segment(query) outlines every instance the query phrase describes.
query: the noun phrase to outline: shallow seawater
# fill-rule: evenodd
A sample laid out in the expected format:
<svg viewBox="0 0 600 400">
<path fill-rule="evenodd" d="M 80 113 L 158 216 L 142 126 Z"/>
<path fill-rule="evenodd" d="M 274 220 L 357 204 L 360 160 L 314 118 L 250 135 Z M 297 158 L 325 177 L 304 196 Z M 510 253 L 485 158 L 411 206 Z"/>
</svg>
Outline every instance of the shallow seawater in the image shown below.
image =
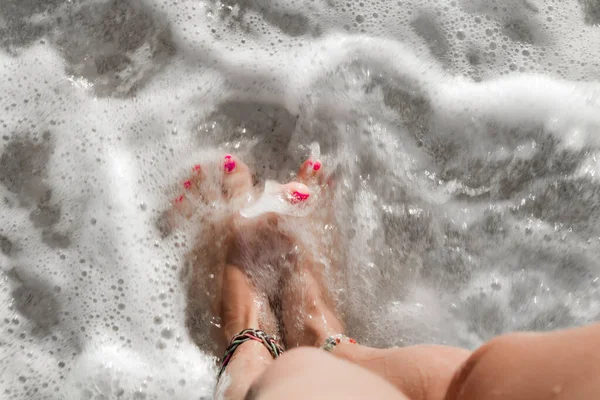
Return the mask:
<svg viewBox="0 0 600 400">
<path fill-rule="evenodd" d="M 344 241 L 347 288 L 342 305 L 350 334 L 372 346 L 401 346 L 419 343 L 440 343 L 473 348 L 495 335 L 514 330 L 548 330 L 600 321 L 600 71 L 600 5 L 597 1 L 503 0 L 386 1 L 324 0 L 127 1 L 1 0 L 0 11 L 0 392 L 5 399 L 210 398 L 215 375 L 213 354 L 196 347 L 202 326 L 190 333 L 186 324 L 185 257 L 193 243 L 206 241 L 199 226 L 186 226 L 165 237 L 158 222 L 191 165 L 234 151 L 250 164 L 260 184 L 267 179 L 289 180 L 316 141 L 327 164 L 336 173 L 336 211 Z"/>
</svg>

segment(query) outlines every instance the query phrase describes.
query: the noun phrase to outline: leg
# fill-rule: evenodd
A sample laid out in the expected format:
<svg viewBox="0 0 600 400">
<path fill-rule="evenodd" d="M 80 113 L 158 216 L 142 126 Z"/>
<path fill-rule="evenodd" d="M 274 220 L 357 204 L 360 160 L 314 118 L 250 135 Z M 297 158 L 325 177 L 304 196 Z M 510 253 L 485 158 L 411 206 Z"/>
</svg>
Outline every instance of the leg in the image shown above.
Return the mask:
<svg viewBox="0 0 600 400">
<path fill-rule="evenodd" d="M 350 344 L 340 344 L 333 349 L 333 355 L 362 367 L 385 379 L 413 400 L 439 400 L 443 398 L 454 373 L 462 362 L 469 357 L 470 352 L 460 349 L 441 346 L 419 346 L 391 349 L 376 349 Z M 298 346 L 322 346 L 329 336 L 344 332 L 343 324 L 337 316 L 335 310 L 335 301 L 328 289 L 324 265 L 318 261 L 328 257 L 322 255 L 326 251 L 320 250 L 317 258 L 314 253 L 305 249 L 300 255 L 295 268 L 288 278 L 282 292 L 284 339 L 288 348 Z M 318 169 L 310 168 L 314 165 L 307 162 L 300 168 L 298 179 L 308 185 L 318 183 L 322 185 L 322 199 L 327 200 L 327 189 L 320 164 Z M 335 225 L 327 211 L 322 213 L 313 219 L 323 218 L 323 221 L 313 221 L 313 226 Z M 320 237 L 318 228 L 313 237 Z M 335 264 L 335 257 L 331 262 Z M 322 206 L 321 211 L 327 207 Z"/>
<path fill-rule="evenodd" d="M 331 353 L 337 357 L 355 364 L 377 375 L 390 383 L 413 400 L 442 400 L 457 368 L 471 355 L 469 351 L 462 349 L 443 346 L 413 346 L 404 348 L 384 349 L 376 349 L 354 344 L 338 344 Z M 342 326 L 341 322 L 333 318 L 334 312 L 330 309 L 325 308 L 326 302 L 317 297 L 321 292 L 313 287 L 306 287 L 303 302 L 296 302 L 307 307 L 301 312 L 306 320 L 300 343 L 310 346 L 321 346 L 330 335 L 332 326 Z M 287 342 L 291 331 L 287 328 L 285 332 Z M 328 317 L 319 319 L 319 315 Z M 336 332 L 343 332 L 342 328 Z M 298 338 L 293 340 L 298 343 Z"/>
<path fill-rule="evenodd" d="M 293 400 L 318 399 L 337 400 L 367 399 L 374 398 L 384 400 L 410 400 L 380 377 L 350 363 L 336 358 L 320 350 L 308 348 L 298 348 L 286 353 L 271 366 L 266 371 L 262 377 L 254 384 L 247 395 L 245 400 L 271 400 L 280 399 Z"/>
<path fill-rule="evenodd" d="M 419 345 L 402 348 L 376 349 L 358 345 L 340 344 L 333 351 L 333 355 L 355 363 L 382 377 L 399 389 L 413 400 L 442 400 L 457 368 L 471 355 L 469 351 L 462 349 L 444 346 L 428 345 Z"/>
<path fill-rule="evenodd" d="M 592 326 L 548 333 L 520 333 L 507 335 L 494 339 L 475 351 L 456 373 L 445 398 L 447 400 L 502 399 L 513 400 L 579 400 L 600 398 L 600 323 Z"/>
<path fill-rule="evenodd" d="M 211 250 L 204 250 L 201 243 L 192 251 L 190 259 L 201 259 L 203 263 L 195 263 L 190 279 L 188 291 L 188 308 L 194 310 L 193 302 L 212 303 L 212 314 L 218 318 L 214 324 L 220 327 L 214 338 L 221 354 L 233 336 L 245 329 L 261 329 L 272 335 L 278 335 L 277 324 L 264 291 L 258 289 L 256 283 L 251 276 L 252 272 L 257 272 L 259 265 L 253 265 L 253 259 L 245 246 L 255 247 L 253 241 L 269 224 L 263 219 L 240 222 L 235 210 L 251 201 L 254 195 L 252 181 L 248 167 L 233 155 L 226 155 L 222 165 L 194 166 L 192 174 L 183 184 L 184 194 L 177 197 L 169 217 L 173 223 L 191 218 L 196 213 L 202 214 L 204 224 L 210 226 L 210 243 L 206 246 Z M 241 344 L 234 353 L 216 388 L 217 397 L 227 399 L 243 399 L 249 387 L 273 360 L 271 355 L 263 344 L 253 341 L 248 341 Z M 215 204 L 228 206 L 215 208 Z M 210 300 L 205 296 L 210 291 Z"/>
<path fill-rule="evenodd" d="M 223 282 L 221 296 L 221 309 L 220 313 L 223 324 L 223 341 L 228 341 L 231 337 L 244 329 L 253 328 L 273 331 L 260 322 L 260 315 L 269 312 L 267 304 L 257 297 L 244 271 L 234 265 L 225 265 L 223 273 Z M 264 371 L 273 361 L 269 351 L 260 343 L 253 341 L 247 341 L 236 350 L 231 361 L 227 367 L 226 372 L 227 378 L 219 381 L 217 388 L 217 393 L 221 392 L 224 399 L 243 399 L 250 386 Z"/>
<path fill-rule="evenodd" d="M 227 221 L 224 235 L 229 237 L 226 241 L 227 261 L 236 261 L 235 265 L 226 262 L 222 270 L 222 280 L 221 289 L 216 299 L 216 313 L 220 316 L 222 325 L 222 334 L 225 344 L 236 334 L 245 329 L 261 329 L 273 335 L 278 333 L 277 325 L 266 296 L 258 293 L 248 274 L 247 267 L 239 257 L 239 253 L 245 253 L 245 249 L 241 248 L 240 242 L 238 237 L 247 233 L 246 229 L 240 229 L 235 217 Z M 217 386 L 217 392 L 224 392 L 222 397 L 226 399 L 242 399 L 251 385 L 273 361 L 271 354 L 262 344 L 254 341 L 248 341 L 239 346 L 226 369 L 226 379 L 221 379 Z M 233 156 L 226 156 L 224 165 L 223 194 L 230 202 L 245 203 L 252 195 L 252 181 L 248 167 L 242 162 Z M 263 220 L 257 220 L 244 227 L 250 230 L 262 224 Z"/>
</svg>

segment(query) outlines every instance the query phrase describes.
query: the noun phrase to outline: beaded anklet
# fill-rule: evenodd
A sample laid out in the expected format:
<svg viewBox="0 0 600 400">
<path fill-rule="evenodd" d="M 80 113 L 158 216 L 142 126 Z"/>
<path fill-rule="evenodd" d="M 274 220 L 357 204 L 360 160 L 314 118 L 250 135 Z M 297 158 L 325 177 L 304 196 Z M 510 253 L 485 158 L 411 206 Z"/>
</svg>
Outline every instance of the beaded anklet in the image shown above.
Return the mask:
<svg viewBox="0 0 600 400">
<path fill-rule="evenodd" d="M 338 334 L 336 335 L 330 336 L 330 337 L 326 339 L 324 344 L 322 347 L 323 350 L 330 352 L 339 344 L 341 343 L 348 344 L 357 344 L 357 342 L 353 339 L 343 334 Z"/>
</svg>

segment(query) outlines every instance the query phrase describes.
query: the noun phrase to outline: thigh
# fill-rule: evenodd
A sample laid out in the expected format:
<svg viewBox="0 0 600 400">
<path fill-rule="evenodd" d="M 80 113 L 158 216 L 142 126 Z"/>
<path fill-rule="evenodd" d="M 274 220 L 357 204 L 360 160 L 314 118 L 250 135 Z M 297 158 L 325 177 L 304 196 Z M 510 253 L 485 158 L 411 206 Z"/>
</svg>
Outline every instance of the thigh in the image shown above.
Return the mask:
<svg viewBox="0 0 600 400">
<path fill-rule="evenodd" d="M 517 333 L 500 337 L 489 342 L 473 353 L 455 374 L 446 396 L 446 400 L 468 400 L 491 399 L 522 400 L 538 400 L 547 399 L 560 400 L 595 399 L 600 397 L 600 324 L 586 327 L 548 333 Z"/>
</svg>

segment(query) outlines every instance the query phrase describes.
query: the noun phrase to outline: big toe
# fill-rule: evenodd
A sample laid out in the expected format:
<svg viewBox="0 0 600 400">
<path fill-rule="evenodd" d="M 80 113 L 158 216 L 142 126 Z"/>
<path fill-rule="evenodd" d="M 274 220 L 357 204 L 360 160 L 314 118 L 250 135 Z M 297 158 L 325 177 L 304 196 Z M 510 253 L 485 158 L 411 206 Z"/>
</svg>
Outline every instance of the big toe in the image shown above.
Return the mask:
<svg viewBox="0 0 600 400">
<path fill-rule="evenodd" d="M 229 200 L 237 202 L 241 205 L 250 202 L 252 198 L 253 186 L 252 176 L 249 167 L 235 155 L 228 154 L 223 157 L 223 183 L 222 187 L 224 196 Z"/>
</svg>

